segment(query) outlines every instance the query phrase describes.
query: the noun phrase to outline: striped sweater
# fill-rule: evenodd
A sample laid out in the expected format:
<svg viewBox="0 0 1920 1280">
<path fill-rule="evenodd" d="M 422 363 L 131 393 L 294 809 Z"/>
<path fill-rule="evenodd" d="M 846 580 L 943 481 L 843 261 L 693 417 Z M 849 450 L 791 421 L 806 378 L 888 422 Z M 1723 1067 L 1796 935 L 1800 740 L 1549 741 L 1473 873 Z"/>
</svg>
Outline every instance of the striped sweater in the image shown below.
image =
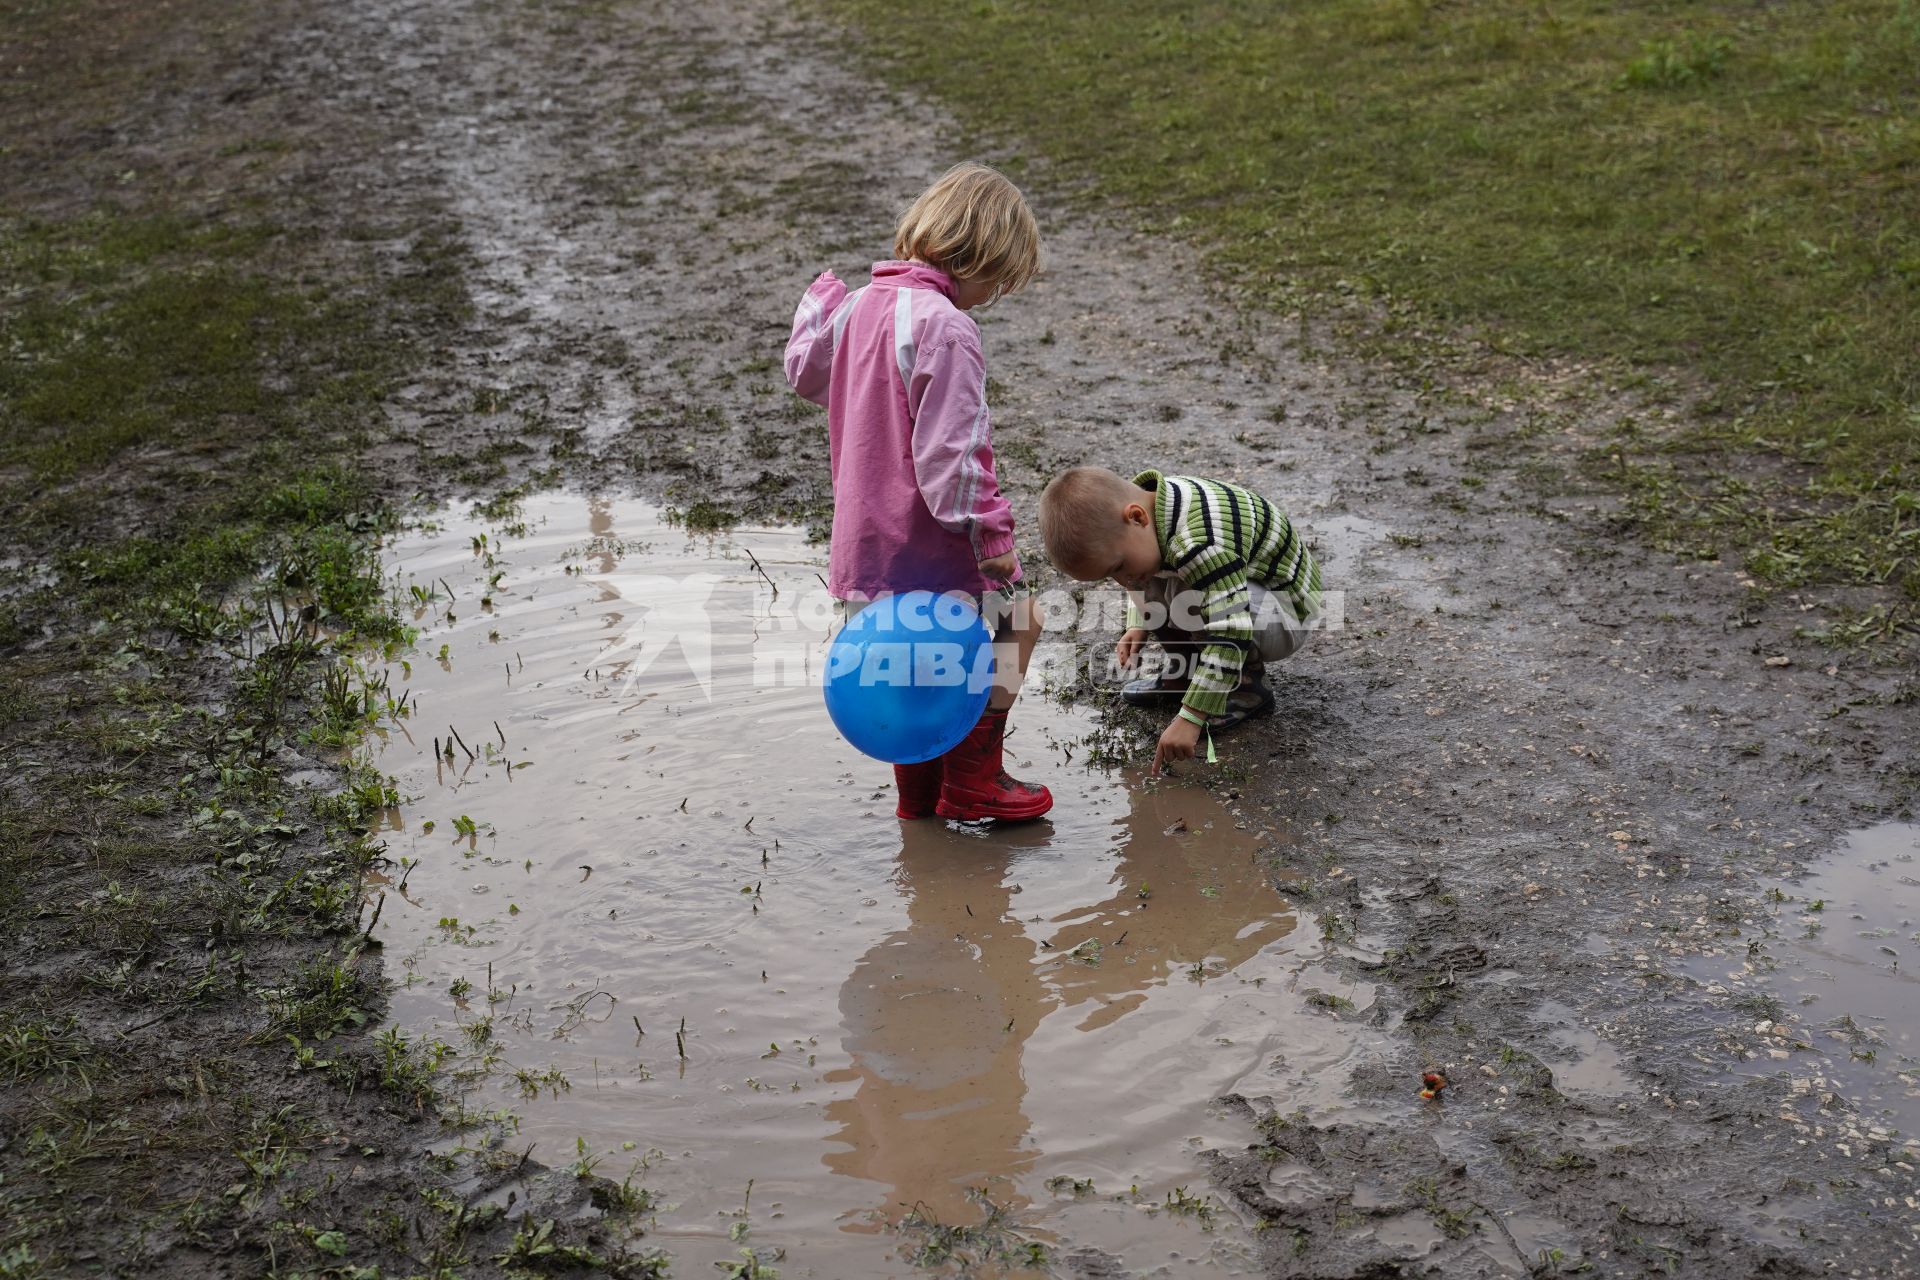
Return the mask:
<svg viewBox="0 0 1920 1280">
<path fill-rule="evenodd" d="M 1288 599 L 1296 619 L 1307 622 L 1321 614 L 1321 581 L 1319 565 L 1288 518 L 1264 497 L 1232 483 L 1186 476 L 1166 476 L 1150 469 L 1135 476 L 1135 484 L 1155 492 L 1153 518 L 1164 567 L 1175 576 L 1201 620 L 1208 642 L 1199 655 L 1184 702 L 1196 713 L 1212 716 L 1225 712 L 1229 693 L 1238 685 L 1245 652 L 1255 632 L 1248 584 L 1256 583 Z M 1141 625 L 1137 607 L 1129 610 L 1129 626 Z"/>
</svg>

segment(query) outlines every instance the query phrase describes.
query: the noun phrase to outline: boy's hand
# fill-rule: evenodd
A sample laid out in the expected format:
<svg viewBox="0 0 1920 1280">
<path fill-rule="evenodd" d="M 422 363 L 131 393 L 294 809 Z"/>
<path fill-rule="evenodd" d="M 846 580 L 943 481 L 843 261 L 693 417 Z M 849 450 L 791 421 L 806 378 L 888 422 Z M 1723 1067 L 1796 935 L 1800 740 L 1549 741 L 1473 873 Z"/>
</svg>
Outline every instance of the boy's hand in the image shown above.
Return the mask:
<svg viewBox="0 0 1920 1280">
<path fill-rule="evenodd" d="M 1005 554 L 978 561 L 978 568 L 981 574 L 990 580 L 1001 583 L 1011 583 L 1012 578 L 1018 567 L 1018 561 L 1015 553 L 1010 551 Z"/>
<path fill-rule="evenodd" d="M 1145 627 L 1127 629 L 1121 636 L 1116 647 L 1115 656 L 1118 666 L 1123 670 L 1133 668 L 1150 633 Z"/>
<path fill-rule="evenodd" d="M 1163 771 L 1164 765 L 1194 757 L 1203 728 L 1182 717 L 1176 716 L 1160 737 L 1149 776 L 1159 776 Z"/>
</svg>

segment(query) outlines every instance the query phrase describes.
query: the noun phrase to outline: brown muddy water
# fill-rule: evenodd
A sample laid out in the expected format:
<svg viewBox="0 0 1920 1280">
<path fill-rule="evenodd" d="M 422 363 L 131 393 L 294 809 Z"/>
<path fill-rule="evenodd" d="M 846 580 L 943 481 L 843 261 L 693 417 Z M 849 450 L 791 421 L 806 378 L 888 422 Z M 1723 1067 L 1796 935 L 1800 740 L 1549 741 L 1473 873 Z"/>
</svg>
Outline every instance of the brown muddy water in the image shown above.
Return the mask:
<svg viewBox="0 0 1920 1280">
<path fill-rule="evenodd" d="M 380 830 L 391 855 L 378 931 L 398 982 L 391 1015 L 406 1031 L 453 1044 L 474 1107 L 517 1116 L 513 1146 L 554 1167 L 595 1157 L 594 1172 L 643 1187 L 655 1198 L 647 1235 L 694 1275 L 756 1247 L 787 1275 L 849 1277 L 911 1275 L 931 1224 L 978 1224 L 995 1204 L 1001 1246 L 1037 1241 L 1058 1257 L 1094 1248 L 1144 1276 L 1253 1273 L 1247 1226 L 1210 1194 L 1198 1153 L 1254 1139 L 1213 1105 L 1229 1091 L 1334 1118 L 1351 1109 L 1342 1085 L 1376 1040 L 1353 1024 L 1373 994 L 1324 970 L 1320 932 L 1271 887 L 1286 850 L 1196 785 L 1086 767 L 1095 721 L 1030 686 L 1015 714 L 1010 767 L 1054 789 L 1051 821 L 986 831 L 894 819 L 889 769 L 854 752 L 831 729 L 817 685 L 827 632 L 819 550 L 790 528 L 691 537 L 648 504 L 567 493 L 532 498 L 509 520 L 450 514 L 399 541 L 389 561 L 421 632 L 415 651 L 388 673 L 418 701 L 368 748 L 405 797 Z M 987 1274 L 1029 1274 L 1003 1254 Z"/>
</svg>

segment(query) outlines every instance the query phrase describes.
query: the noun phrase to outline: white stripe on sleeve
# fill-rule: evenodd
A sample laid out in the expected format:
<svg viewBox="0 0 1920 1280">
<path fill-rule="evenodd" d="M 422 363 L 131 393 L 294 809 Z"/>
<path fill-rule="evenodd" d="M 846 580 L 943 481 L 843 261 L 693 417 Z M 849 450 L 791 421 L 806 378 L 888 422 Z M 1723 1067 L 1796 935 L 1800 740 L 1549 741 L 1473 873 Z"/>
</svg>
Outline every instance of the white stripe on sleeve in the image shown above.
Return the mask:
<svg viewBox="0 0 1920 1280">
<path fill-rule="evenodd" d="M 912 334 L 912 296 L 915 290 L 908 288 L 897 288 L 894 315 L 894 346 L 896 362 L 904 388 L 909 386 L 915 365 L 916 351 Z"/>
</svg>

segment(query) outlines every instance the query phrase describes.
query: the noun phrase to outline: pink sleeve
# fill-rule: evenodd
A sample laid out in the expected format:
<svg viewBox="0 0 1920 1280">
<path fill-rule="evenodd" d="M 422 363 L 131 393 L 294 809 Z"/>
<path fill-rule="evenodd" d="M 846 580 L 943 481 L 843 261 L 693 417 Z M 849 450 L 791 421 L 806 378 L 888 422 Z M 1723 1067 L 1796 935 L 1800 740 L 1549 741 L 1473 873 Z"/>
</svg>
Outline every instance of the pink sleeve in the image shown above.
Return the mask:
<svg viewBox="0 0 1920 1280">
<path fill-rule="evenodd" d="M 797 307 L 784 360 L 787 381 L 800 396 L 819 404 L 826 405 L 834 343 L 834 332 L 830 318 L 847 296 L 847 287 L 829 270 L 821 274 L 808 289 Z"/>
<path fill-rule="evenodd" d="M 963 331 L 917 355 L 908 389 L 908 404 L 913 423 L 912 452 L 916 481 L 931 514 L 946 530 L 969 535 L 977 560 L 1013 551 L 1012 513 L 995 477 L 986 395 L 984 362 L 975 333 Z"/>
</svg>

